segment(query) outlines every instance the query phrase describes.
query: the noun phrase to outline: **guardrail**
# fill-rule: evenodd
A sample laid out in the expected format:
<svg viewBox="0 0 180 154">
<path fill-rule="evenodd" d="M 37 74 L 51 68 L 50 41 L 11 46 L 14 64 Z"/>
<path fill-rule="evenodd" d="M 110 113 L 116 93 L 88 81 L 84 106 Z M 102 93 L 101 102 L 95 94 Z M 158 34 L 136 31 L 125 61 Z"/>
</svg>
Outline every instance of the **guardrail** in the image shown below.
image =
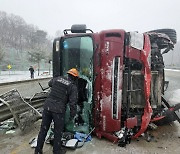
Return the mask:
<svg viewBox="0 0 180 154">
<path fill-rule="evenodd" d="M 42 107 L 46 97 L 47 97 L 48 91 L 44 91 L 42 88 L 43 91 L 42 92 L 38 92 L 34 94 L 31 98 L 27 97 L 28 98 L 22 98 L 27 102 L 33 107 L 36 109 Z M 4 121 L 8 119 L 13 118 L 13 116 L 12 112 L 9 107 L 8 107 L 6 103 L 3 103 L 1 100 L 0 102 L 0 122 Z M 20 84 L 22 83 L 42 81 L 43 80 L 49 79 L 52 77 L 48 77 L 46 78 L 42 78 L 30 80 L 25 80 L 12 82 L 4 83 L 0 83 L 0 87 L 3 86 L 3 87 L 7 85 L 7 86 L 12 85 L 13 88 L 13 84 Z M 18 108 L 20 108 L 20 110 L 17 110 L 15 114 L 21 114 L 29 110 L 28 106 L 23 106 L 23 104 L 19 104 Z M 9 92 L 7 92 L 3 94 L 0 94 L 1 96 L 7 93 Z M 8 104 L 8 95 L 6 100 L 7 102 Z"/>
<path fill-rule="evenodd" d="M 31 106 L 32 106 L 31 108 L 34 108 L 35 111 L 38 108 L 42 107 L 44 102 L 47 97 L 48 93 L 48 91 L 44 91 L 35 93 L 31 98 L 22 98 L 21 94 L 19 93 L 17 89 L 13 89 L 5 93 L 0 95 L 0 122 L 4 121 L 13 117 L 15 118 L 16 116 L 26 112 L 27 111 L 29 111 L 29 106 Z M 21 83 L 23 82 L 25 81 L 21 81 Z M 30 81 L 26 81 L 24 82 L 28 82 Z M 30 104 L 29 105 L 28 107 L 28 105 L 26 104 Z M 41 87 L 42 89 L 42 86 Z"/>
<path fill-rule="evenodd" d="M 0 122 L 4 121 L 13 117 L 13 115 L 9 109 L 5 104 L 2 104 L 0 107 Z M 29 102 L 33 107 L 37 109 L 38 108 L 42 107 L 44 103 L 45 98 L 41 98 L 37 99 L 31 100 L 31 102 Z M 27 107 L 22 106 L 24 107 L 22 111 L 21 109 L 18 113 L 17 111 L 17 114 L 20 114 L 24 112 L 28 111 L 29 108 Z M 19 107 L 21 107 L 20 105 Z"/>
</svg>

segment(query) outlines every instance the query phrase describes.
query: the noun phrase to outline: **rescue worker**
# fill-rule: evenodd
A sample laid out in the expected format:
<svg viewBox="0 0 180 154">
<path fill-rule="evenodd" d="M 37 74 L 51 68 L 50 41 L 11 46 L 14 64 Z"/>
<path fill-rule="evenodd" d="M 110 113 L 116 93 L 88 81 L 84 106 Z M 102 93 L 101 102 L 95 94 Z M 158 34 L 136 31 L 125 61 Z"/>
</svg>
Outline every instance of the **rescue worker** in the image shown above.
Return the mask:
<svg viewBox="0 0 180 154">
<path fill-rule="evenodd" d="M 53 120 L 54 124 L 54 135 L 53 150 L 53 154 L 60 154 L 65 153 L 61 147 L 61 136 L 63 131 L 64 125 L 65 114 L 66 108 L 66 104 L 69 103 L 70 109 L 70 120 L 72 120 L 76 114 L 76 104 L 78 100 L 78 93 L 77 86 L 75 83 L 79 76 L 78 72 L 74 67 L 67 72 L 68 76 L 67 78 L 59 76 L 52 79 L 48 83 L 51 88 L 51 91 L 48 97 L 45 101 L 44 106 L 44 110 L 42 116 L 42 121 L 40 131 L 38 137 L 37 143 L 37 147 L 35 149 L 35 154 L 42 154 L 43 145 L 52 120 Z"/>
</svg>

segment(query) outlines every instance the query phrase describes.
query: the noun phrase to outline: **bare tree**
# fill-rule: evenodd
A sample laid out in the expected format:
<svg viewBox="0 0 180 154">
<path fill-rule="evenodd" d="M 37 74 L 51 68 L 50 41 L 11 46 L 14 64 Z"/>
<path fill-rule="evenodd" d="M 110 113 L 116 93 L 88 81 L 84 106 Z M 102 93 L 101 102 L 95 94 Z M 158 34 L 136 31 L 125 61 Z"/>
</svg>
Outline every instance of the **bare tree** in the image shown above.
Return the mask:
<svg viewBox="0 0 180 154">
<path fill-rule="evenodd" d="M 45 59 L 45 56 L 43 51 L 31 51 L 33 52 L 28 52 L 29 54 L 29 59 L 27 59 L 31 62 L 37 63 L 38 65 L 38 75 L 39 77 L 40 67 L 40 63 L 42 59 Z"/>
<path fill-rule="evenodd" d="M 39 30 L 37 26 L 27 24 L 24 20 L 24 19 L 19 16 L 18 16 L 11 14 L 10 15 L 4 12 L 0 11 L 0 57 L 2 60 L 2 57 L 6 59 L 5 61 L 9 59 L 9 56 L 12 56 L 11 51 L 15 53 L 17 55 L 13 57 L 11 57 L 11 62 L 13 59 L 14 63 L 18 63 L 21 58 L 24 62 L 25 61 L 25 57 L 29 62 L 38 62 L 38 67 L 39 69 L 40 62 L 42 59 L 46 59 L 48 58 L 44 56 L 48 56 L 51 51 L 51 44 L 52 44 L 51 40 L 47 37 L 47 33 L 43 30 Z M 26 58 L 28 53 L 30 58 Z M 2 54 L 4 53 L 9 53 L 7 54 Z"/>
</svg>

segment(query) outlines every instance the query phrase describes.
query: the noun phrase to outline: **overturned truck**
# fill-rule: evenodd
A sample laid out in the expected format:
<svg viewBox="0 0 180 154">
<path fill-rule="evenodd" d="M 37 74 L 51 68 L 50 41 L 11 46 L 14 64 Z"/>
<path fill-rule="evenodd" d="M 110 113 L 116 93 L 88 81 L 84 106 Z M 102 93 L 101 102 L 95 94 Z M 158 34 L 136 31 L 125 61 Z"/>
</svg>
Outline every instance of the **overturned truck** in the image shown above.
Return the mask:
<svg viewBox="0 0 180 154">
<path fill-rule="evenodd" d="M 114 142 L 118 142 L 122 146 L 127 143 L 133 138 L 136 138 L 146 131 L 150 123 L 160 123 L 171 122 L 177 119 L 180 123 L 180 117 L 177 112 L 180 108 L 180 104 L 171 105 L 164 99 L 164 88 L 167 83 L 164 76 L 164 69 L 163 54 L 173 49 L 176 42 L 176 31 L 172 29 L 162 29 L 146 32 L 142 34 L 135 32 L 127 32 L 121 29 L 104 30 L 99 33 L 94 33 L 91 29 L 87 29 L 85 25 L 74 25 L 69 29 L 64 29 L 64 35 L 54 40 L 53 45 L 53 75 L 66 75 L 66 72 L 71 68 L 77 68 L 80 73 L 80 77 L 78 81 L 79 96 L 78 107 L 78 117 L 73 121 L 68 121 L 69 115 L 69 109 L 67 106 L 66 119 L 66 131 L 76 132 L 77 131 L 88 133 L 91 129 L 95 127 L 94 132 L 98 138 L 104 137 Z"/>
</svg>

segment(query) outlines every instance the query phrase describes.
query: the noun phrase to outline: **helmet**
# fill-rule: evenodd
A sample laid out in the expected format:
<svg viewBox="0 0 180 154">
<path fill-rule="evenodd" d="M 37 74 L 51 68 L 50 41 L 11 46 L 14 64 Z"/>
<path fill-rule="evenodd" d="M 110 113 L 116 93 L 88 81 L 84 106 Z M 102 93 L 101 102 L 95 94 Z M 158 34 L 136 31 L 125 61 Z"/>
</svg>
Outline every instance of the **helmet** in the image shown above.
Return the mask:
<svg viewBox="0 0 180 154">
<path fill-rule="evenodd" d="M 79 77 L 79 74 L 76 68 L 73 68 L 71 69 L 66 73 L 73 75 L 71 76 Z"/>
</svg>

